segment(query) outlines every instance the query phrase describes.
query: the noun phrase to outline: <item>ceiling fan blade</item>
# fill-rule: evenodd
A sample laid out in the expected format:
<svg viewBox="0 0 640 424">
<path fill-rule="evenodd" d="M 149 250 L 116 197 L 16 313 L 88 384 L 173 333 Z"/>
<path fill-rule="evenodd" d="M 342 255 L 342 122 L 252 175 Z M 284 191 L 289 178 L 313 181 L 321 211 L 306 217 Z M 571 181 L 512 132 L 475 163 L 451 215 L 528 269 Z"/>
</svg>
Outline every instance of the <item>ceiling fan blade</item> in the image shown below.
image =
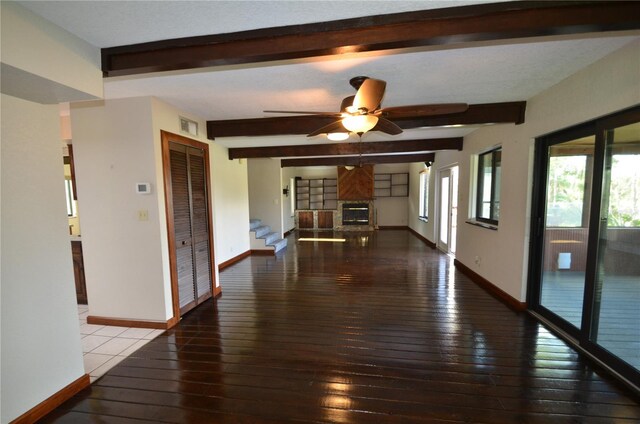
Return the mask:
<svg viewBox="0 0 640 424">
<path fill-rule="evenodd" d="M 293 111 L 273 110 L 263 110 L 264 113 L 274 113 L 293 114 L 316 115 L 341 117 L 342 115 L 341 113 L 335 112 L 329 112 L 307 111 Z"/>
<path fill-rule="evenodd" d="M 451 114 L 465 112 L 468 108 L 468 104 L 464 103 L 452 103 L 448 104 L 438 104 L 416 105 L 384 108 L 376 112 L 382 116 L 391 119 L 429 116 Z"/>
<path fill-rule="evenodd" d="M 367 78 L 362 84 L 358 90 L 353 101 L 353 106 L 358 109 L 364 108 L 368 111 L 372 112 L 377 109 L 381 102 L 385 92 L 386 82 L 381 80 Z"/>
<path fill-rule="evenodd" d="M 402 133 L 403 131 L 399 126 L 392 122 L 387 119 L 379 117 L 376 126 L 371 130 L 376 131 L 380 131 L 392 135 L 396 135 Z"/>
<path fill-rule="evenodd" d="M 341 120 L 339 120 L 327 125 L 320 128 L 307 135 L 307 137 L 310 137 L 326 133 L 339 132 L 348 132 L 344 127 Z"/>
</svg>

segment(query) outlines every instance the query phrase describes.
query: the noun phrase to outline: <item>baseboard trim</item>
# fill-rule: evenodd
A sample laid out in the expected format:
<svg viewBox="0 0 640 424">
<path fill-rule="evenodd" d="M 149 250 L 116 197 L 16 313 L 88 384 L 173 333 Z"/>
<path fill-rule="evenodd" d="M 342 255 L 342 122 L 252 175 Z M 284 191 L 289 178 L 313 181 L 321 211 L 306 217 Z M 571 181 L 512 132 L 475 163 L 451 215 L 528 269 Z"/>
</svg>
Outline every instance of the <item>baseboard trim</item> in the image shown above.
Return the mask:
<svg viewBox="0 0 640 424">
<path fill-rule="evenodd" d="M 245 258 L 250 256 L 252 254 L 251 250 L 248 250 L 226 261 L 219 264 L 218 266 L 218 270 L 221 271 L 226 268 L 236 263 Z"/>
<path fill-rule="evenodd" d="M 179 323 L 180 319 L 180 317 L 175 317 L 175 316 L 173 317 L 167 321 L 167 323 L 166 328 L 161 328 L 164 329 L 170 329 Z"/>
<path fill-rule="evenodd" d="M 142 328 L 162 329 L 164 330 L 168 329 L 176 325 L 180 318 L 173 317 L 165 322 L 159 321 L 146 321 L 127 319 L 113 318 L 109 317 L 91 316 L 87 316 L 87 324 L 114 326 Z"/>
<path fill-rule="evenodd" d="M 380 226 L 376 229 L 381 230 L 406 230 L 411 229 L 407 226 Z"/>
<path fill-rule="evenodd" d="M 407 227 L 408 230 L 415 236 L 421 240 L 426 244 L 433 249 L 437 248 L 436 247 L 436 244 L 433 242 L 429 240 L 421 234 L 416 231 L 410 227 Z"/>
<path fill-rule="evenodd" d="M 475 283 L 497 299 L 516 312 L 522 312 L 527 310 L 527 303 L 519 301 L 489 281 L 484 278 L 456 259 L 454 259 L 454 266 Z"/>
<path fill-rule="evenodd" d="M 89 374 L 85 374 L 54 394 L 29 410 L 11 422 L 11 424 L 31 424 L 36 422 L 44 417 L 56 408 L 82 390 L 90 386 L 90 378 Z"/>
<path fill-rule="evenodd" d="M 269 249 L 270 250 L 262 249 L 253 249 L 249 252 L 251 252 L 251 255 L 262 256 L 275 256 L 275 250 Z"/>
<path fill-rule="evenodd" d="M 285 238 L 294 232 L 296 228 L 295 227 L 289 230 L 284 233 L 284 238 Z"/>
</svg>

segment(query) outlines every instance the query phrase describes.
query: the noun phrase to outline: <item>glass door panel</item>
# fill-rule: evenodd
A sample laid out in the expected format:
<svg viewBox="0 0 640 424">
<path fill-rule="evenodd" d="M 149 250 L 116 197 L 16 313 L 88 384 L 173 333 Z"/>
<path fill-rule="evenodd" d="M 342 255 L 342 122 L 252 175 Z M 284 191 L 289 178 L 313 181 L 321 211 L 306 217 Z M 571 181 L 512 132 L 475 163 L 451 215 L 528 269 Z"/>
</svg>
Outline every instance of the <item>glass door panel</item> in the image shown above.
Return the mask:
<svg viewBox="0 0 640 424">
<path fill-rule="evenodd" d="M 439 240 L 438 247 L 445 252 L 449 252 L 449 230 L 450 208 L 450 201 L 449 197 L 450 193 L 450 170 L 440 171 L 440 192 L 439 230 Z"/>
<path fill-rule="evenodd" d="M 548 149 L 546 204 L 546 212 L 544 220 L 544 231 L 543 268 L 541 274 L 540 304 L 576 327 L 581 327 L 586 272 L 589 234 L 589 208 L 591 197 L 595 135 L 552 145 Z"/>
<path fill-rule="evenodd" d="M 606 133 L 605 158 L 602 189 L 602 200 L 600 208 L 600 225 L 598 239 L 598 257 L 594 291 L 593 310 L 591 325 L 591 340 L 634 367 L 640 370 L 640 122 L 611 130 Z"/>
</svg>

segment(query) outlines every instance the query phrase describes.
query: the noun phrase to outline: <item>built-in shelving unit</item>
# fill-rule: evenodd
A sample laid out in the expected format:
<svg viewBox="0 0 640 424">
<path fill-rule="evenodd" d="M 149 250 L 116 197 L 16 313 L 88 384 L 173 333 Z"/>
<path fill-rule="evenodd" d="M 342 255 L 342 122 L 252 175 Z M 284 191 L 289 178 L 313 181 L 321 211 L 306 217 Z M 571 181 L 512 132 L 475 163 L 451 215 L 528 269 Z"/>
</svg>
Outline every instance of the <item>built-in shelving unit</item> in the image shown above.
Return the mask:
<svg viewBox="0 0 640 424">
<path fill-rule="evenodd" d="M 408 197 L 409 193 L 409 173 L 382 173 L 374 175 L 374 197 Z"/>
<path fill-rule="evenodd" d="M 296 210 L 302 210 L 337 209 L 337 179 L 333 178 L 323 178 L 321 179 L 296 179 Z"/>
</svg>

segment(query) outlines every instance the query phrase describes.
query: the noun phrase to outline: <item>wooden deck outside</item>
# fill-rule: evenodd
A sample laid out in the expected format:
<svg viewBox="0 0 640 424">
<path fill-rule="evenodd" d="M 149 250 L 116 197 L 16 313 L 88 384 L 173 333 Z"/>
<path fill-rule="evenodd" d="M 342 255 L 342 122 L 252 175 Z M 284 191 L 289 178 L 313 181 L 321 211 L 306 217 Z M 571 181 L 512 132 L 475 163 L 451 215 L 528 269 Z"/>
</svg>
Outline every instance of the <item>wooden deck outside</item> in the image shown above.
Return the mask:
<svg viewBox="0 0 640 424">
<path fill-rule="evenodd" d="M 276 257 L 250 257 L 220 273 L 223 293 L 219 300 L 207 302 L 187 315 L 178 326 L 153 340 L 44 420 L 59 423 L 125 423 L 152 422 L 191 423 L 464 423 L 637 423 L 640 419 L 638 399 L 527 315 L 509 310 L 453 268 L 451 260 L 423 243 L 406 230 L 364 233 L 343 233 L 346 243 L 296 241 L 291 235 L 287 252 Z"/>
</svg>

